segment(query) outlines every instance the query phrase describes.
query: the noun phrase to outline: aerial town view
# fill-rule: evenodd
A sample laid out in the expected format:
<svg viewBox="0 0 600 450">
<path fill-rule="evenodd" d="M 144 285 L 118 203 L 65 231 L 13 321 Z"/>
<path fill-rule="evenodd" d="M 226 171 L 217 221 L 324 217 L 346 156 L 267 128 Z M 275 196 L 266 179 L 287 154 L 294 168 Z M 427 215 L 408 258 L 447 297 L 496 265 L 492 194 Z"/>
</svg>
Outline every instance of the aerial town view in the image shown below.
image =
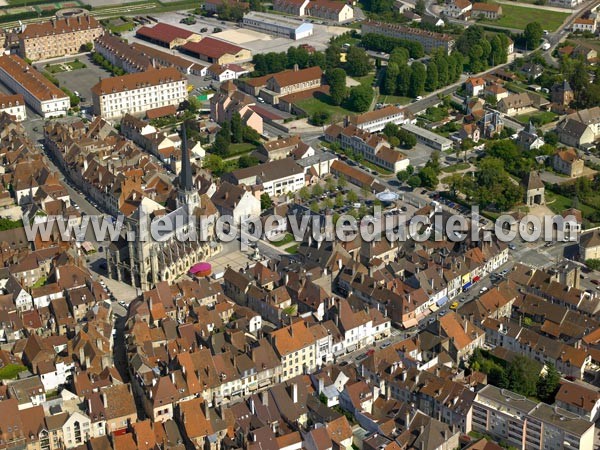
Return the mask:
<svg viewBox="0 0 600 450">
<path fill-rule="evenodd" d="M 600 439 L 600 0 L 0 0 L 0 450 L 187 450 L 598 450 Z"/>
</svg>

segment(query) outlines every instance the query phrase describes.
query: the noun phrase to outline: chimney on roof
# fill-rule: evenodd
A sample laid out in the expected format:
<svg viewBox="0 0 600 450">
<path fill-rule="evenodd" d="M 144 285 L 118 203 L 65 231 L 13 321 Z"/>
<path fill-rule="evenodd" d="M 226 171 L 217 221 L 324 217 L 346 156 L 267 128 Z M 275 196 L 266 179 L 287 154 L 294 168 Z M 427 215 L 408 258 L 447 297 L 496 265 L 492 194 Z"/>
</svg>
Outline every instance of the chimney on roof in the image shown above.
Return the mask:
<svg viewBox="0 0 600 450">
<path fill-rule="evenodd" d="M 294 72 L 298 72 L 299 71 L 299 67 L 298 64 L 294 64 L 294 69 L 293 67 Z"/>
<path fill-rule="evenodd" d="M 261 392 L 261 401 L 262 403 L 265 407 L 268 406 L 268 399 L 269 395 L 268 391 L 264 390 L 266 391 Z"/>
<path fill-rule="evenodd" d="M 102 399 L 104 408 L 107 408 L 108 406 L 107 396 L 105 392 L 104 392 L 100 395 L 102 395 Z"/>
<path fill-rule="evenodd" d="M 320 395 L 323 391 L 324 389 L 324 381 L 323 377 L 320 377 L 319 380 L 319 384 L 318 391 Z"/>
<path fill-rule="evenodd" d="M 291 395 L 293 403 L 296 404 L 298 401 L 298 387 L 297 383 L 293 382 L 291 386 Z"/>
<path fill-rule="evenodd" d="M 205 400 L 203 403 L 203 411 L 205 416 L 207 420 L 210 420 L 210 409 L 207 401 Z"/>
<path fill-rule="evenodd" d="M 251 398 L 250 401 L 250 410 L 252 415 L 255 415 L 256 413 L 255 407 L 255 403 L 253 398 Z"/>
<path fill-rule="evenodd" d="M 468 327 L 468 322 L 465 318 L 464 325 L 464 332 L 467 333 Z"/>
</svg>

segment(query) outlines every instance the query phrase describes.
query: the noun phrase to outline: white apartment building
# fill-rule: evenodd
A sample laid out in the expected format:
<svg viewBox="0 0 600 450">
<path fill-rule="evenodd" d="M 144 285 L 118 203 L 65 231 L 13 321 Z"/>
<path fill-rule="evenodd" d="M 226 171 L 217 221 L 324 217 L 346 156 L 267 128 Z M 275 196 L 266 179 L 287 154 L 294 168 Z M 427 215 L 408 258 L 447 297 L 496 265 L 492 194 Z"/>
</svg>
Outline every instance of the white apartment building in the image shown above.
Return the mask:
<svg viewBox="0 0 600 450">
<path fill-rule="evenodd" d="M 387 123 L 392 123 L 398 125 L 408 123 L 416 123 L 416 119 L 409 113 L 404 110 L 392 105 L 388 105 L 380 109 L 354 116 L 349 119 L 349 124 L 355 125 L 359 129 L 372 133 L 382 131 Z"/>
<path fill-rule="evenodd" d="M 123 76 L 103 79 L 92 88 L 94 114 L 101 116 L 106 119 L 117 119 L 127 114 L 140 115 L 149 110 L 169 106 L 177 106 L 187 99 L 187 78 L 175 68 L 164 68 L 162 69 L 154 69 L 144 72 L 128 74 Z"/>
<path fill-rule="evenodd" d="M 10 115 L 14 117 L 17 122 L 23 121 L 27 118 L 26 113 L 26 109 L 24 97 L 20 93 L 15 95 L 0 95 L 0 112 L 5 112 Z"/>
<path fill-rule="evenodd" d="M 306 185 L 305 180 L 304 169 L 291 158 L 284 158 L 255 166 L 236 170 L 224 176 L 223 179 L 237 185 L 242 184 L 249 186 L 262 186 L 263 191 L 271 196 L 278 196 L 290 192 L 294 193 Z"/>
<path fill-rule="evenodd" d="M 12 54 L 0 56 L 0 80 L 14 92 L 23 96 L 26 103 L 45 119 L 62 116 L 66 115 L 70 107 L 70 100 L 68 96 L 36 70 L 17 55 Z"/>
<path fill-rule="evenodd" d="M 577 450 L 592 450 L 594 446 L 594 424 L 575 414 L 558 407 L 553 407 L 543 403 L 537 403 L 513 392 L 490 385 L 486 385 L 477 395 L 473 404 L 472 427 L 474 431 L 481 432 L 506 442 L 510 445 L 527 450 L 539 449 L 550 450 L 561 450 L 567 448 Z"/>
<path fill-rule="evenodd" d="M 91 432 L 91 422 L 90 418 L 82 413 L 75 411 L 69 417 L 62 427 L 63 435 L 63 443 L 67 449 L 73 448 L 84 444 L 92 437 Z"/>
</svg>

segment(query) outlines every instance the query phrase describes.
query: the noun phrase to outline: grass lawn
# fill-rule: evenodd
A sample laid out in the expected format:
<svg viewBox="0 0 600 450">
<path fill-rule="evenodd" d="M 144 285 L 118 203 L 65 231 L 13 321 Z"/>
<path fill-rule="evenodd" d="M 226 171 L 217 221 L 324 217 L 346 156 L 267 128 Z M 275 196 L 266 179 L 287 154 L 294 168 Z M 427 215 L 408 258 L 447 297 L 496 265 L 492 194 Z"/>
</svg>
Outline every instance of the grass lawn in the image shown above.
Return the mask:
<svg viewBox="0 0 600 450">
<path fill-rule="evenodd" d="M 277 247 L 281 247 L 293 241 L 294 240 L 294 236 L 290 233 L 286 233 L 286 234 L 281 240 L 277 241 L 272 241 L 271 244 Z"/>
<path fill-rule="evenodd" d="M 86 64 L 78 60 L 73 60 L 75 61 L 68 62 L 65 64 L 71 68 L 71 70 L 75 70 L 82 69 L 87 67 Z"/>
<path fill-rule="evenodd" d="M 546 190 L 545 195 L 546 204 L 554 213 L 559 214 L 564 210 L 572 207 L 572 200 L 564 196 L 548 190 Z M 591 214 L 595 209 L 580 202 L 577 209 L 581 210 L 584 215 Z"/>
<path fill-rule="evenodd" d="M 299 244 L 294 244 L 286 249 L 286 252 L 289 254 L 296 254 L 298 250 Z"/>
<path fill-rule="evenodd" d="M 83 62 L 76 60 L 78 61 L 73 61 L 62 64 L 45 65 L 45 68 L 48 72 L 54 74 L 67 71 L 64 66 L 68 66 L 71 71 L 85 68 L 87 67 Z"/>
<path fill-rule="evenodd" d="M 128 22 L 112 25 L 114 24 L 109 23 L 107 27 L 112 33 L 122 33 L 130 31 L 134 29 L 136 25 L 132 22 Z M 153 12 L 156 10 L 152 10 Z"/>
<path fill-rule="evenodd" d="M 440 169 L 443 171 L 441 172 L 449 173 L 453 173 L 459 171 L 468 169 L 471 165 L 468 163 L 459 163 Z"/>
<path fill-rule="evenodd" d="M 448 112 L 447 109 L 438 107 L 429 107 L 421 117 L 432 122 L 440 122 L 448 116 Z"/>
<path fill-rule="evenodd" d="M 371 86 L 374 80 L 375 76 L 374 72 L 369 74 L 362 77 L 351 77 L 354 79 L 364 85 L 367 84 L 365 85 Z"/>
<path fill-rule="evenodd" d="M 15 379 L 20 372 L 27 370 L 25 366 L 20 365 L 16 364 L 9 364 L 0 369 L 0 379 L 4 380 L 9 379 Z"/>
<path fill-rule="evenodd" d="M 332 105 L 330 95 L 318 92 L 313 97 L 299 101 L 296 103 L 300 108 L 304 110 L 309 117 L 316 113 L 326 112 L 330 114 L 331 118 L 336 122 L 343 119 L 347 115 L 354 115 L 355 113 L 340 106 Z"/>
<path fill-rule="evenodd" d="M 496 25 L 502 27 L 518 29 L 524 29 L 527 24 L 536 21 L 540 23 L 544 29 L 551 31 L 556 30 L 570 14 L 561 12 L 538 9 L 519 6 L 506 4 L 502 4 L 502 17 L 497 20 L 491 20 L 483 19 L 479 22 Z"/>
<path fill-rule="evenodd" d="M 550 111 L 538 111 L 529 114 L 525 114 L 517 116 L 516 115 L 516 119 L 523 124 L 528 124 L 531 119 L 535 117 L 536 121 L 535 124 L 540 126 L 551 122 L 555 120 L 558 116 L 558 115 Z"/>
<path fill-rule="evenodd" d="M 256 146 L 250 143 L 234 143 L 229 146 L 229 148 L 228 157 L 246 154 L 253 150 Z"/>
<path fill-rule="evenodd" d="M 377 100 L 378 103 L 389 104 L 398 104 L 405 105 L 411 102 L 411 98 L 402 96 L 384 95 L 380 95 Z"/>
</svg>

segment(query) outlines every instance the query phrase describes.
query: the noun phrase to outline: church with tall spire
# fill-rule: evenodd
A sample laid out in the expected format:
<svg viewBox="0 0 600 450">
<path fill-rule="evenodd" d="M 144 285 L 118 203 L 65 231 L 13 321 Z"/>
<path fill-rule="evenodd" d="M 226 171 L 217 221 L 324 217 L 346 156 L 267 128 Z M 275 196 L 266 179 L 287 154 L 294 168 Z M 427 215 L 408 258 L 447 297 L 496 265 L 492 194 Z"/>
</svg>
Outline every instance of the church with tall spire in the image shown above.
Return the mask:
<svg viewBox="0 0 600 450">
<path fill-rule="evenodd" d="M 180 171 L 174 183 L 177 189 L 175 207 L 170 211 L 163 206 L 147 198 L 143 199 L 135 213 L 126 219 L 124 235 L 118 245 L 111 245 L 107 257 L 107 269 L 110 276 L 145 290 L 151 289 L 158 283 L 162 281 L 172 282 L 185 273 L 195 264 L 204 261 L 220 251 L 220 245 L 214 238 L 214 228 L 212 223 L 196 220 L 202 205 L 198 189 L 194 184 L 185 124 L 181 128 L 181 166 Z M 137 237 L 133 240 L 127 239 L 131 231 Z M 153 238 L 159 233 L 160 239 Z"/>
<path fill-rule="evenodd" d="M 185 124 L 182 124 L 181 137 L 182 141 L 181 148 L 181 167 L 178 180 L 177 206 L 182 207 L 186 206 L 189 214 L 193 214 L 197 206 L 200 206 L 200 200 L 198 190 L 193 185 L 193 178 L 188 145 L 187 140 L 187 134 Z"/>
</svg>

